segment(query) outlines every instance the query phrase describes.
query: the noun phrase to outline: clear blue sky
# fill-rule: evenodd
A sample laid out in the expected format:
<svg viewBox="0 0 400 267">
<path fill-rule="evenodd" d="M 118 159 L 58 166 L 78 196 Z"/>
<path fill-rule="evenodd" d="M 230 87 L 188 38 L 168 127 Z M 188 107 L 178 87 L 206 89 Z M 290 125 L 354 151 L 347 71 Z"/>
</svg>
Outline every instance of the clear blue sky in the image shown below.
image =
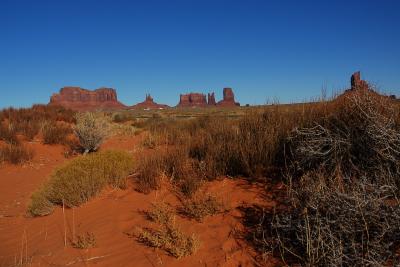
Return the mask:
<svg viewBox="0 0 400 267">
<path fill-rule="evenodd" d="M 331 90 L 341 90 L 348 86 L 350 76 L 353 71 L 361 70 L 363 77 L 379 86 L 382 90 L 400 95 L 400 0 L 352 1 L 336 0 L 306 1 L 268 0 L 252 1 L 164 0 L 160 1 L 78 0 L 61 1 L 21 0 L 0 0 L 0 107 L 11 106 L 29 106 L 33 103 L 47 103 L 51 94 L 68 85 L 92 89 L 104 86 L 116 88 L 120 100 L 128 106 L 143 100 L 146 93 L 151 93 L 157 102 L 174 105 L 178 102 L 179 94 L 192 91 L 206 92 L 215 91 L 217 100 L 222 98 L 222 87 L 233 87 L 238 101 L 244 104 L 262 104 L 269 100 L 276 98 L 283 102 L 293 102 L 305 100 L 320 95 L 322 86 Z"/>
</svg>

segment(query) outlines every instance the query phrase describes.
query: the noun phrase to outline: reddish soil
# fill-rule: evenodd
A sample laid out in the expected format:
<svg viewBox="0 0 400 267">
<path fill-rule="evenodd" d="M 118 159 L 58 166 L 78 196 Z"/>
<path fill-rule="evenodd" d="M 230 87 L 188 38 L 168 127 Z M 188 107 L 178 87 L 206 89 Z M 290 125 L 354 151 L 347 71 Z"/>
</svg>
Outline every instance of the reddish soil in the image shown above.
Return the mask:
<svg viewBox="0 0 400 267">
<path fill-rule="evenodd" d="M 198 251 L 194 255 L 179 259 L 170 256 L 163 251 L 147 247 L 137 241 L 135 235 L 141 227 L 153 227 L 154 225 L 145 218 L 143 211 L 147 210 L 152 202 L 162 200 L 177 208 L 180 204 L 173 192 L 166 186 L 162 189 L 147 195 L 135 191 L 133 182 L 127 190 L 106 190 L 99 196 L 81 207 L 65 210 L 66 224 L 65 228 L 62 208 L 57 208 L 54 213 L 46 217 L 30 218 L 26 216 L 26 209 L 31 195 L 48 177 L 54 169 L 66 160 L 61 146 L 47 146 L 36 143 L 28 144 L 35 150 L 36 154 L 32 162 L 22 166 L 0 165 L 0 266 L 20 266 L 21 262 L 29 266 L 194 266 L 255 266 L 254 252 L 241 237 L 243 226 L 241 222 L 242 214 L 237 207 L 244 205 L 258 204 L 269 207 L 275 203 L 265 203 L 265 190 L 259 185 L 249 183 L 241 179 L 223 179 L 206 184 L 203 190 L 213 193 L 222 199 L 230 208 L 229 212 L 206 218 L 202 223 L 176 215 L 176 219 L 183 232 L 196 235 L 201 243 Z M 67 239 L 71 240 L 74 230 L 77 235 L 90 231 L 96 236 L 96 249 L 73 249 L 68 241 L 64 247 L 64 229 L 66 229 Z M 101 149 L 124 149 L 133 153 L 138 151 L 140 137 L 120 137 L 107 141 Z"/>
</svg>

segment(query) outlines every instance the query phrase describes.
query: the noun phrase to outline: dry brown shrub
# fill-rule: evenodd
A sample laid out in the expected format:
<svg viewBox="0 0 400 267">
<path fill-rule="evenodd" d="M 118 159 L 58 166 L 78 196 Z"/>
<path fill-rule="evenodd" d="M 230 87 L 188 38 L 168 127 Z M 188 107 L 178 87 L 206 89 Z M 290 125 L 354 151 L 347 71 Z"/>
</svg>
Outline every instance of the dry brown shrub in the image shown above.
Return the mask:
<svg viewBox="0 0 400 267">
<path fill-rule="evenodd" d="M 10 144 L 19 144 L 19 139 L 18 141 L 17 133 L 15 129 L 12 125 L 10 125 L 3 123 L 0 122 L 0 140 L 2 140 Z"/>
<path fill-rule="evenodd" d="M 176 226 L 175 222 L 170 222 L 168 223 L 162 224 L 158 230 L 152 229 L 143 229 L 139 236 L 139 241 L 143 243 L 148 246 L 163 249 L 171 255 L 179 259 L 180 258 L 194 254 L 197 250 L 199 246 L 199 242 L 196 236 L 193 235 L 189 236 L 185 234 Z"/>
<path fill-rule="evenodd" d="M 3 161 L 8 162 L 12 164 L 21 164 L 31 160 L 32 159 L 34 155 L 34 151 L 24 145 L 7 144 L 7 145 L 0 147 L 0 161 Z"/>
<path fill-rule="evenodd" d="M 163 202 L 156 202 L 151 204 L 151 206 L 150 210 L 146 212 L 148 219 L 154 222 L 162 225 L 163 224 L 167 224 L 172 222 L 174 218 L 174 211 L 171 206 Z"/>
<path fill-rule="evenodd" d="M 17 132 L 21 134 L 26 137 L 26 139 L 30 141 L 34 139 L 35 136 L 39 133 L 41 125 L 41 122 L 39 121 L 20 121 L 19 123 L 14 126 L 18 127 L 14 130 Z"/>
<path fill-rule="evenodd" d="M 400 133 L 394 119 L 399 115 L 389 98 L 379 95 L 374 92 L 361 90 L 344 95 L 332 102 L 332 111 L 327 116 L 316 118 L 310 127 L 296 128 L 291 135 L 291 141 L 290 145 L 293 158 L 293 169 L 301 174 L 321 166 L 331 175 L 339 169 L 345 179 L 355 176 L 362 176 L 367 173 L 373 180 L 376 172 L 376 179 L 382 178 L 380 174 L 383 168 L 396 175 L 400 174 Z M 391 181 L 391 184 L 399 181 Z"/>
<path fill-rule="evenodd" d="M 30 108 L 22 108 L 18 109 L 12 108 L 3 109 L 0 113 L 2 118 L 1 120 L 4 125 L 0 126 L 0 138 L 5 138 L 6 141 L 12 143 L 16 143 L 13 135 L 18 134 L 25 136 L 27 140 L 31 141 L 38 133 L 43 123 L 46 121 L 53 123 L 60 121 L 68 123 L 74 123 L 75 121 L 73 111 L 65 109 L 61 107 L 46 105 L 34 105 Z M 3 126 L 9 129 L 7 134 L 4 130 Z"/>
<path fill-rule="evenodd" d="M 399 114 L 388 99 L 371 91 L 351 91 L 326 105 L 328 111 L 322 116 L 318 116 L 296 128 L 291 135 L 289 145 L 292 157 L 288 159 L 288 188 L 287 209 L 266 212 L 261 210 L 252 214 L 253 222 L 249 227 L 255 247 L 265 255 L 280 256 L 287 265 L 297 263 L 307 266 L 382 266 L 391 261 L 396 265 L 399 261 L 395 251 L 400 244 L 400 236 L 398 230 L 400 226 L 400 204 L 398 200 L 400 173 L 400 134 L 396 119 Z"/>
<path fill-rule="evenodd" d="M 182 207 L 180 211 L 183 215 L 196 220 L 200 222 L 204 220 L 205 217 L 214 215 L 226 210 L 226 208 L 223 202 L 215 196 L 211 194 L 198 193 L 190 198 L 182 200 Z"/>
<path fill-rule="evenodd" d="M 96 239 L 94 234 L 90 232 L 86 232 L 86 233 L 82 235 L 78 235 L 74 241 L 71 241 L 71 244 L 73 248 L 81 249 L 85 249 L 94 248 L 96 245 Z"/>
<path fill-rule="evenodd" d="M 161 179 L 163 172 L 163 165 L 164 157 L 161 151 L 160 154 L 156 153 L 152 153 L 142 156 L 137 159 L 136 170 L 138 174 L 136 181 L 136 189 L 140 192 L 148 194 L 153 190 L 159 189 L 161 185 Z"/>
<path fill-rule="evenodd" d="M 68 135 L 72 133 L 72 129 L 69 125 L 59 124 L 48 122 L 46 123 L 45 123 L 42 129 L 43 141 L 44 144 L 50 144 L 48 145 L 59 144 L 64 145 L 67 143 L 67 139 Z"/>
</svg>

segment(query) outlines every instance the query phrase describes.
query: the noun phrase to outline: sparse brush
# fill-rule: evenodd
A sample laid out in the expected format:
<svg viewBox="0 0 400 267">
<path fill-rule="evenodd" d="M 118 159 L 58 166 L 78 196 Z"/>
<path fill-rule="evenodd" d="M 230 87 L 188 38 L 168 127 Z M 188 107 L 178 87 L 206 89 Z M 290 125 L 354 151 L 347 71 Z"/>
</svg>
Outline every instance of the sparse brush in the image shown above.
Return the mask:
<svg viewBox="0 0 400 267">
<path fill-rule="evenodd" d="M 65 145 L 67 141 L 67 136 L 72 133 L 72 130 L 70 126 L 48 122 L 46 123 L 45 123 L 42 129 L 43 140 L 44 144 L 50 144 L 48 145 L 58 144 Z"/>
<path fill-rule="evenodd" d="M 331 103 L 333 107 L 331 112 L 326 116 L 315 119 L 311 127 L 297 128 L 292 132 L 290 146 L 293 157 L 293 171 L 301 174 L 323 166 L 328 175 L 332 175 L 336 170 L 340 170 L 345 179 L 355 176 L 362 176 L 366 174 L 373 179 L 380 177 L 382 167 L 396 175 L 400 175 L 400 133 L 394 119 L 399 116 L 390 100 L 371 91 L 357 91 L 340 98 Z"/>
<path fill-rule="evenodd" d="M 77 236 L 75 241 L 72 241 L 71 244 L 73 248 L 81 249 L 85 249 L 94 248 L 96 245 L 96 239 L 94 234 L 90 232 L 86 232 L 86 234 Z"/>
<path fill-rule="evenodd" d="M 180 258 L 194 254 L 197 250 L 199 246 L 199 242 L 195 235 L 187 236 L 173 223 L 168 223 L 162 225 L 160 230 L 147 229 L 143 229 L 139 236 L 139 241 L 147 245 L 148 246 L 163 249 L 171 255 L 177 258 Z"/>
<path fill-rule="evenodd" d="M 31 120 L 33 121 L 27 120 L 22 120 L 15 125 L 16 129 L 16 132 L 20 133 L 26 137 L 26 139 L 30 141 L 34 139 L 35 136 L 39 133 L 41 122 L 38 120 Z"/>
<path fill-rule="evenodd" d="M 131 114 L 127 113 L 114 113 L 113 115 L 112 113 L 112 118 L 113 122 L 118 123 L 122 123 L 130 121 L 136 121 L 135 117 Z"/>
<path fill-rule="evenodd" d="M 299 263 L 309 266 L 383 266 L 387 261 L 396 259 L 396 250 L 400 243 L 400 236 L 398 230 L 400 226 L 400 202 L 390 204 L 394 188 L 370 184 L 368 182 L 368 178 L 355 183 L 349 188 L 345 190 L 328 186 L 319 174 L 310 174 L 292 191 L 294 195 L 292 199 L 293 203 L 286 211 L 280 211 L 270 214 L 260 213 L 256 216 L 260 220 L 254 225 L 253 238 L 256 247 L 263 253 L 279 256 L 288 264 Z"/>
<path fill-rule="evenodd" d="M 138 172 L 138 176 L 136 180 L 136 187 L 138 191 L 144 193 L 148 194 L 153 190 L 159 189 L 161 184 L 161 177 L 163 170 L 162 171 L 164 157 L 161 151 L 160 153 L 154 153 L 143 156 L 137 159 L 137 164 L 136 171 Z"/>
<path fill-rule="evenodd" d="M 160 224 L 167 224 L 172 222 L 174 218 L 174 210 L 167 204 L 163 202 L 160 202 L 156 203 L 152 203 L 151 205 L 151 209 L 146 213 L 149 219 L 154 222 Z"/>
<path fill-rule="evenodd" d="M 216 196 L 208 194 L 200 193 L 188 199 L 184 199 L 182 202 L 182 206 L 181 213 L 186 216 L 194 219 L 200 222 L 207 216 L 211 216 L 223 211 L 225 208 L 222 202 Z"/>
<path fill-rule="evenodd" d="M 17 133 L 13 125 L 2 123 L 0 121 L 0 140 L 2 140 L 10 144 L 14 144 L 15 145 L 20 143 L 17 137 Z"/>
<path fill-rule="evenodd" d="M 132 157 L 129 153 L 120 151 L 106 151 L 85 156 L 81 156 L 70 161 L 55 171 L 43 188 L 37 192 L 32 196 L 31 203 L 28 210 L 33 216 L 39 216 L 43 214 L 47 214 L 49 210 L 48 203 L 45 199 L 55 205 L 61 205 L 63 202 L 68 207 L 78 206 L 86 202 L 96 195 L 107 185 L 119 188 L 126 188 L 127 177 L 133 172 L 133 162 Z"/>
<path fill-rule="evenodd" d="M 157 140 L 156 136 L 152 134 L 149 134 L 145 136 L 142 141 L 141 144 L 144 148 L 153 149 L 157 146 Z"/>
<path fill-rule="evenodd" d="M 109 124 L 105 118 L 105 117 L 100 114 L 91 113 L 87 112 L 85 113 L 78 113 L 76 117 L 77 122 L 75 128 L 75 133 L 79 140 L 81 145 L 85 152 L 85 154 L 93 151 L 97 151 L 100 146 L 105 139 L 108 135 L 110 129 Z"/>
<path fill-rule="evenodd" d="M 31 160 L 32 159 L 34 155 L 34 151 L 26 146 L 25 145 L 21 145 L 7 144 L 7 145 L 0 147 L 0 161 L 3 161 L 8 162 L 12 164 L 21 164 Z"/>
<path fill-rule="evenodd" d="M 399 114 L 387 97 L 381 96 L 370 90 L 350 91 L 331 102 L 326 103 L 321 116 L 309 117 L 293 131 L 290 137 L 289 147 L 287 176 L 288 186 L 286 209 L 273 211 L 257 210 L 251 214 L 248 226 L 255 247 L 265 255 L 280 256 L 285 264 L 291 265 L 296 263 L 307 266 L 384 266 L 390 261 L 396 265 L 399 261 L 396 251 L 400 244 L 399 225 L 400 217 L 400 204 L 398 200 L 400 167 L 400 132 L 396 119 Z"/>
</svg>

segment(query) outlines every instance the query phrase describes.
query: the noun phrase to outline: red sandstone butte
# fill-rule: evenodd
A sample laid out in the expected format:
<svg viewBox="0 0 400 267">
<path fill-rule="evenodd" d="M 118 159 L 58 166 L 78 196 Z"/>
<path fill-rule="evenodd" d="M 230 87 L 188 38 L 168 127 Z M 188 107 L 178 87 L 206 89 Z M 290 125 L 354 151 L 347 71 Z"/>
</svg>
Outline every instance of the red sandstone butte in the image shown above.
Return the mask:
<svg viewBox="0 0 400 267">
<path fill-rule="evenodd" d="M 181 94 L 180 97 L 180 101 L 177 107 L 206 107 L 208 104 L 205 95 L 200 93 L 190 93 L 188 94 Z"/>
<path fill-rule="evenodd" d="M 217 104 L 218 106 L 225 107 L 229 107 L 240 106 L 240 103 L 236 102 L 235 103 L 235 99 L 234 94 L 232 88 L 224 88 L 223 91 L 223 100 L 219 101 Z"/>
<path fill-rule="evenodd" d="M 151 94 L 146 94 L 146 96 L 145 101 L 142 102 L 135 105 L 130 108 L 135 109 L 143 109 L 147 110 L 154 109 L 162 109 L 169 108 L 169 106 L 168 105 L 160 104 L 156 103 L 150 95 Z"/>
<path fill-rule="evenodd" d="M 368 88 L 368 83 L 365 81 L 361 79 L 361 75 L 360 71 L 353 73 L 353 75 L 351 77 L 351 90 L 367 90 Z"/>
<path fill-rule="evenodd" d="M 216 104 L 215 96 L 214 92 L 212 93 L 208 93 L 208 96 L 207 101 L 209 106 L 215 106 Z"/>
<path fill-rule="evenodd" d="M 235 102 L 235 99 L 233 91 L 231 88 L 223 88 L 223 99 L 217 103 L 216 102 L 214 93 L 208 93 L 207 98 L 205 94 L 198 93 L 180 94 L 180 101 L 177 107 L 210 107 L 214 106 L 225 107 L 231 107 L 240 106 L 240 103 Z"/>
<path fill-rule="evenodd" d="M 51 96 L 49 105 L 59 105 L 73 110 L 80 111 L 104 110 L 117 109 L 122 109 L 127 108 L 117 100 L 117 94 L 115 89 L 109 88 L 100 88 L 93 91 L 85 89 L 78 87 L 62 87 L 60 92 Z"/>
</svg>

